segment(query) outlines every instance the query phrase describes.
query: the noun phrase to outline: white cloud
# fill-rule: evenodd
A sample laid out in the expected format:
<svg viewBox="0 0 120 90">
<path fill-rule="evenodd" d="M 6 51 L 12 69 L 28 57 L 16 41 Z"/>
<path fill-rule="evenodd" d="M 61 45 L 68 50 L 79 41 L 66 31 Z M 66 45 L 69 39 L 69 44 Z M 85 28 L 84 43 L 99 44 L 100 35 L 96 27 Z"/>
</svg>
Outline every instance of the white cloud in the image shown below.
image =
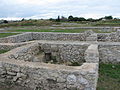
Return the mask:
<svg viewBox="0 0 120 90">
<path fill-rule="evenodd" d="M 18 17 L 20 18 L 16 17 L 8 17 L 4 18 L 0 18 L 0 20 L 22 20 L 22 18 Z"/>
<path fill-rule="evenodd" d="M 0 0 L 0 9 L 1 7 L 0 14 L 0 18 L 9 18 L 7 17 L 16 18 L 49 18 L 54 18 L 58 16 L 59 15 L 64 16 L 68 17 L 67 16 L 71 15 L 80 17 L 84 17 L 88 18 L 92 17 L 93 18 L 97 18 L 102 17 L 106 15 L 111 15 L 115 16 L 120 17 L 120 11 L 119 7 L 120 5 L 120 1 L 118 0 L 91 0 L 93 1 L 87 0 Z"/>
</svg>

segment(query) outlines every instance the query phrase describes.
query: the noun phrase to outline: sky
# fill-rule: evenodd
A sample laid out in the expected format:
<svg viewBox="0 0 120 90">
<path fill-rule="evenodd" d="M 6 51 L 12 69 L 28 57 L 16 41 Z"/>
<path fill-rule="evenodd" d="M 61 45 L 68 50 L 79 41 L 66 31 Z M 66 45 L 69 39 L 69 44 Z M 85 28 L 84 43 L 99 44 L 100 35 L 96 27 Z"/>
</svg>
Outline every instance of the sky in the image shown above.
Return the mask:
<svg viewBox="0 0 120 90">
<path fill-rule="evenodd" d="M 14 20 L 23 19 L 21 18 L 30 19 L 41 19 L 57 18 L 58 15 L 67 17 L 71 15 L 75 16 L 76 17 L 94 18 L 100 18 L 106 16 L 112 15 L 113 17 L 120 18 L 120 0 L 0 0 L 0 19 Z"/>
</svg>

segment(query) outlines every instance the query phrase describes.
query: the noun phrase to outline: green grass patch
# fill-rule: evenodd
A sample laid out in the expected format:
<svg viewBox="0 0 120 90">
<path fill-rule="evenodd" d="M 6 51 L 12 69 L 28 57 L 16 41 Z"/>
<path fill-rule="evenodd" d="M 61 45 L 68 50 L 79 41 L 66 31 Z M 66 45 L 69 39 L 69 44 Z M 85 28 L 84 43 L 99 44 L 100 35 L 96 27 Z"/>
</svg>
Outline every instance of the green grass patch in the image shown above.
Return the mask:
<svg viewBox="0 0 120 90">
<path fill-rule="evenodd" d="M 0 50 L 0 54 L 10 51 L 8 50 Z"/>
<path fill-rule="evenodd" d="M 93 26 L 111 26 L 109 27 L 114 26 L 120 26 L 120 20 L 106 20 L 104 21 L 100 21 L 93 24 Z"/>
<path fill-rule="evenodd" d="M 32 30 L 23 29 L 21 30 L 9 30 L 12 32 L 59 32 L 72 33 L 78 33 L 86 31 L 83 29 L 46 29 Z"/>
<path fill-rule="evenodd" d="M 21 26 L 50 26 L 56 24 L 60 24 L 60 23 L 47 20 L 25 20 L 23 21 L 15 22 L 11 22 L 4 24 L 0 24 L 0 28 L 7 27 L 12 27 L 10 26 L 14 27 L 18 26 L 16 27 Z"/>
<path fill-rule="evenodd" d="M 9 32 L 57 32 L 70 33 L 81 33 L 88 30 L 90 29 L 38 29 L 34 30 L 30 29 L 32 30 L 28 29 L 20 29 L 16 30 L 9 30 Z M 105 30 L 101 31 L 98 29 L 93 29 L 94 32 L 99 33 L 112 33 L 110 32 L 106 32 L 104 31 Z"/>
<path fill-rule="evenodd" d="M 97 90 L 120 90 L 120 64 L 100 64 L 99 72 L 99 76 Z"/>
<path fill-rule="evenodd" d="M 18 33 L 0 33 L 0 38 L 7 37 L 8 36 L 20 34 Z"/>
</svg>

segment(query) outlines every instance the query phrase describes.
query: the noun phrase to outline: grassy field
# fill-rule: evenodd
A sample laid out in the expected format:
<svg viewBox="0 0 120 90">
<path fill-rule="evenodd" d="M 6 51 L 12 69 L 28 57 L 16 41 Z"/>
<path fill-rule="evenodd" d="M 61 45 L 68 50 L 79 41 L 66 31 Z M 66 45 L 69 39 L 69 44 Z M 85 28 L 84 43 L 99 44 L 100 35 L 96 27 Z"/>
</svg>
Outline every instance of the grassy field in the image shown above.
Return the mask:
<svg viewBox="0 0 120 90">
<path fill-rule="evenodd" d="M 0 33 L 0 38 L 7 37 L 8 36 L 20 34 L 18 33 Z"/>
<path fill-rule="evenodd" d="M 88 30 L 90 29 L 35 29 L 37 30 L 30 29 L 32 30 L 28 29 L 18 29 L 14 30 L 10 30 L 7 32 L 58 32 L 71 33 L 81 33 Z M 94 32 L 99 33 L 112 33 L 110 32 L 106 32 L 101 30 L 101 31 L 98 29 L 93 29 Z"/>
<path fill-rule="evenodd" d="M 120 20 L 107 20 L 103 21 L 100 21 L 93 24 L 93 26 L 120 26 Z"/>
<path fill-rule="evenodd" d="M 99 72 L 99 76 L 97 90 L 120 90 L 120 64 L 100 64 Z"/>
<path fill-rule="evenodd" d="M 0 23 L 0 28 L 9 27 L 13 26 L 14 27 L 18 26 L 16 27 L 21 26 L 49 26 L 56 25 L 57 28 L 57 24 L 59 26 L 60 24 L 60 27 L 80 27 L 93 26 L 93 27 L 96 26 L 120 26 L 120 20 L 104 20 L 106 21 L 103 20 L 94 22 L 90 21 L 86 21 L 82 22 L 84 21 L 70 22 L 58 22 L 46 20 L 23 20 L 25 21 L 12 22 L 1 24 Z M 71 24 L 72 23 L 74 24 Z"/>
<path fill-rule="evenodd" d="M 0 24 L 0 28 L 7 27 L 11 27 L 11 26 L 15 27 L 22 26 L 50 26 L 54 24 L 60 24 L 58 22 L 54 22 L 47 20 L 26 20 L 24 21 L 17 22 L 13 22 L 2 24 Z"/>
<path fill-rule="evenodd" d="M 7 52 L 9 50 L 0 50 L 0 54 Z"/>
<path fill-rule="evenodd" d="M 42 29 L 34 30 L 30 29 L 32 30 L 22 29 L 20 30 L 9 30 L 12 32 L 59 32 L 72 33 L 78 33 L 86 31 L 83 29 Z"/>
</svg>

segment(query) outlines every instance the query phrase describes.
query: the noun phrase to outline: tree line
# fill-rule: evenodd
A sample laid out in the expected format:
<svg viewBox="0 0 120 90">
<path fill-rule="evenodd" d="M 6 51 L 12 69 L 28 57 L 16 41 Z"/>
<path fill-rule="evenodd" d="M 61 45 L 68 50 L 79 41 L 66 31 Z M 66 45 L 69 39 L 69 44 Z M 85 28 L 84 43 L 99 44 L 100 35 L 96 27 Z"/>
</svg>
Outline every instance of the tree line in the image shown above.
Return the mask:
<svg viewBox="0 0 120 90">
<path fill-rule="evenodd" d="M 59 17 L 61 16 L 56 17 L 58 18 L 56 19 L 51 18 L 48 20 L 60 22 L 61 20 L 61 22 L 68 21 L 91 21 L 92 22 L 104 20 L 109 20 L 116 19 L 118 18 L 113 18 L 113 16 L 107 16 L 97 19 L 89 18 L 87 19 L 83 17 L 75 17 L 71 15 L 67 18 L 63 16 Z"/>
</svg>

